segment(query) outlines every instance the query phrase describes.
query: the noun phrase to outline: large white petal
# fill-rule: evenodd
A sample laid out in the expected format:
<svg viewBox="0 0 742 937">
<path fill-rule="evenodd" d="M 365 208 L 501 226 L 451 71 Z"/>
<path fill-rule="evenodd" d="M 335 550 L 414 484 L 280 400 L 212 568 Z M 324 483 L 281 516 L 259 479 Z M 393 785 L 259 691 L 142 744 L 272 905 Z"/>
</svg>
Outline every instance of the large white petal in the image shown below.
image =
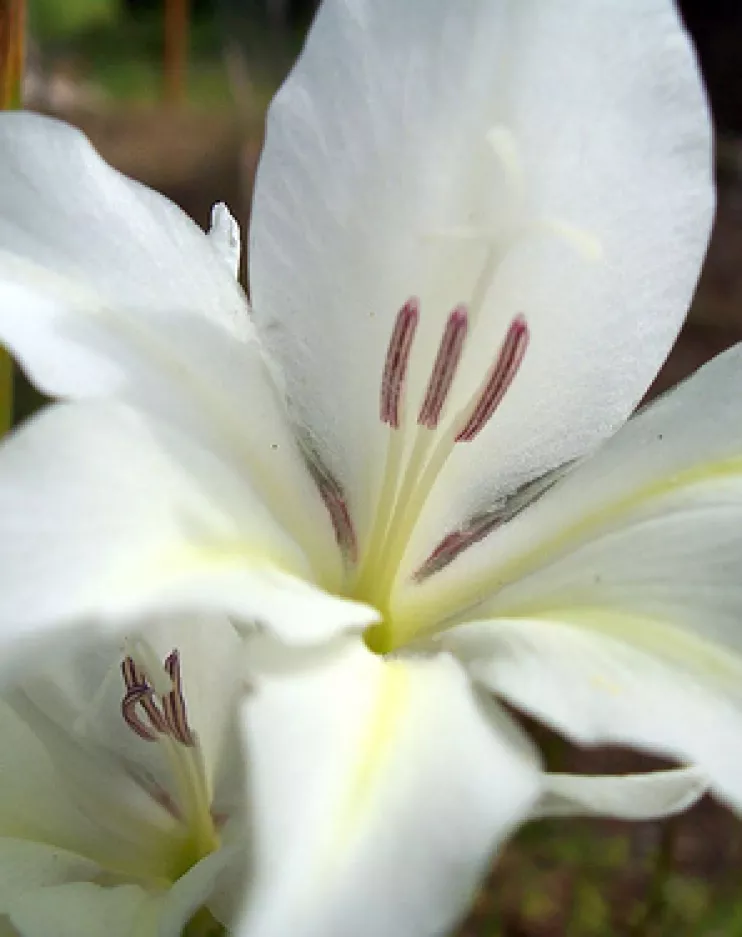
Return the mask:
<svg viewBox="0 0 742 937">
<path fill-rule="evenodd" d="M 432 658 L 384 660 L 370 654 L 360 642 L 337 646 L 307 665 L 292 664 L 285 653 L 279 655 L 276 671 L 256 679 L 256 690 L 243 706 L 252 770 L 250 792 L 254 813 L 253 883 L 241 921 L 234 928 L 239 937 L 282 937 L 293 932 L 306 937 L 430 937 L 445 934 L 464 911 L 495 849 L 529 811 L 540 791 L 537 757 L 503 711 L 473 690 L 462 668 L 446 654 Z"/>
<path fill-rule="evenodd" d="M 637 748 L 698 765 L 712 789 L 735 807 L 742 810 L 742 751 L 738 742 L 742 733 L 742 662 L 713 660 L 687 655 L 683 665 L 672 657 L 684 647 L 674 648 L 670 632 L 661 635 L 667 644 L 656 647 L 654 653 L 628 643 L 643 626 L 646 638 L 652 638 L 652 622 L 625 620 L 606 624 L 606 634 L 596 633 L 600 616 L 587 617 L 581 626 L 562 620 L 558 612 L 540 619 L 515 619 L 474 623 L 450 630 L 442 642 L 468 664 L 472 676 L 497 693 L 580 744 L 591 745 L 611 743 Z"/>
<path fill-rule="evenodd" d="M 226 463 L 171 428 L 151 421 L 125 406 L 83 403 L 51 407 L 11 437 L 0 452 L 0 566 L 4 574 L 0 602 L 4 674 L 9 675 L 21 655 L 37 650 L 39 636 L 48 638 L 47 654 L 55 641 L 68 642 L 72 623 L 98 628 L 114 625 L 121 628 L 149 614 L 216 612 L 231 614 L 246 624 L 257 623 L 299 642 L 319 641 L 345 628 L 360 628 L 378 617 L 374 609 L 333 597 L 310 584 L 314 574 L 307 558 L 282 531 L 245 481 Z"/>
<path fill-rule="evenodd" d="M 423 626 L 458 614 L 470 618 L 561 616 L 561 612 L 619 616 L 627 619 L 626 640 L 652 642 L 654 648 L 690 661 L 699 654 L 688 641 L 716 642 L 742 653 L 742 425 L 739 418 L 739 401 L 742 397 L 742 346 L 737 346 L 714 359 L 690 379 L 630 420 L 612 439 L 537 500 L 420 587 L 406 589 L 394 611 Z M 643 624 L 630 627 L 631 617 L 681 629 L 665 640 Z"/>
<path fill-rule="evenodd" d="M 175 422 L 213 448 L 240 460 L 244 472 L 281 520 L 321 556 L 332 571 L 338 564 L 330 522 L 302 459 L 249 323 L 247 303 L 234 275 L 239 256 L 239 230 L 223 205 L 215 208 L 209 237 L 171 202 L 106 166 L 80 132 L 55 120 L 29 114 L 0 115 L 0 338 L 18 357 L 34 382 L 49 395 L 79 397 L 118 395 Z"/>
<path fill-rule="evenodd" d="M 521 373 L 493 422 L 475 443 L 458 446 L 443 478 L 429 537 L 512 486 L 582 451 L 625 419 L 662 362 L 684 317 L 706 246 L 713 206 L 709 122 L 694 56 L 669 0 L 544 2 L 327 0 L 319 11 L 304 53 L 270 109 L 265 150 L 258 172 L 250 237 L 250 279 L 256 326 L 283 366 L 294 407 L 323 445 L 327 460 L 347 488 L 362 531 L 368 523 L 378 459 L 370 458 L 383 444 L 377 404 L 385 350 L 396 312 L 410 295 L 420 296 L 422 312 L 406 399 L 414 416 L 445 317 L 457 302 L 471 302 L 492 244 L 498 267 L 467 348 L 454 394 L 459 403 L 479 384 L 512 316 L 522 312 L 531 324 L 532 340 Z"/>
<path fill-rule="evenodd" d="M 123 176 L 106 164 L 79 130 L 49 117 L 25 112 L 3 114 L 0 123 L 0 280 L 14 279 L 17 268 L 14 259 L 33 265 L 80 291 L 79 298 L 96 296 L 102 308 L 113 308 L 143 317 L 152 309 L 172 311 L 174 327 L 180 312 L 192 312 L 220 323 L 225 328 L 242 334 L 247 311 L 243 296 L 230 266 L 224 263 L 224 237 L 212 240 L 172 202 L 147 187 Z M 42 280 L 30 283 L 43 296 L 47 284 Z M 220 232 L 224 230 L 226 220 L 221 214 L 215 219 Z M 10 321 L 3 310 L 2 323 Z"/>
</svg>

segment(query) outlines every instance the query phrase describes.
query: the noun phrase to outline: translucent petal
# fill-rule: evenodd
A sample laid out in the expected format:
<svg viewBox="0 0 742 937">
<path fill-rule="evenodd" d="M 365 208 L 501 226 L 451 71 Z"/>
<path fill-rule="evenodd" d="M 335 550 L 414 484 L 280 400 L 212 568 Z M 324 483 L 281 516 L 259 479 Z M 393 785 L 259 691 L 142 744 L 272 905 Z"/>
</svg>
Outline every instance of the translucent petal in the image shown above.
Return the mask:
<svg viewBox="0 0 742 937">
<path fill-rule="evenodd" d="M 5 582 L 0 594 L 4 673 L 15 678 L 20 657 L 38 652 L 43 635 L 45 655 L 73 638 L 69 625 L 77 625 L 77 640 L 83 640 L 89 630 L 114 626 L 122 631 L 149 614 L 204 613 L 231 614 L 246 627 L 259 624 L 301 644 L 319 641 L 347 628 L 358 629 L 379 617 L 374 609 L 331 596 L 310 584 L 314 574 L 305 556 L 281 530 L 248 485 L 231 466 L 170 427 L 151 421 L 125 406 L 83 403 L 50 408 L 10 438 L 0 454 L 0 560 Z"/>
<path fill-rule="evenodd" d="M 664 634 L 665 644 L 648 651 L 632 641 L 638 631 L 651 638 L 651 622 L 618 621 L 609 633 L 596 634 L 597 616 L 578 625 L 556 612 L 540 619 L 499 620 L 460 626 L 445 634 L 444 644 L 465 661 L 472 676 L 506 699 L 582 745 L 619 744 L 697 765 L 712 790 L 737 809 L 742 809 L 742 756 L 738 742 L 742 726 L 742 666 L 739 661 L 719 662 L 718 672 L 710 672 L 702 655 L 697 661 L 688 656 L 683 665 L 676 657 L 671 634 Z"/>
<path fill-rule="evenodd" d="M 10 920 L 22 937 L 48 937 L 53 933 L 57 937 L 99 937 L 104 933 L 110 937 L 157 937 L 159 912 L 162 899 L 150 894 L 139 886 L 131 885 L 109 888 L 89 883 L 74 883 L 39 889 L 19 897 L 11 909 Z"/>
<path fill-rule="evenodd" d="M 501 709 L 473 691 L 462 669 L 449 657 L 386 660 L 373 656 L 360 644 L 344 644 L 292 666 L 279 654 L 276 671 L 256 679 L 255 693 L 244 705 L 245 729 L 251 754 L 254 843 L 253 887 L 235 933 L 243 937 L 271 937 L 299 932 L 306 937 L 376 937 L 425 937 L 446 933 L 465 911 L 494 851 L 513 828 L 524 819 L 537 796 L 540 782 L 537 758 L 528 743 Z"/>
<path fill-rule="evenodd" d="M 547 774 L 544 781 L 544 790 L 534 812 L 537 817 L 589 815 L 606 816 L 629 820 L 643 820 L 663 818 L 682 812 L 698 801 L 706 792 L 708 783 L 706 776 L 698 768 L 683 768 L 620 776 L 587 776 L 564 774 Z"/>
<path fill-rule="evenodd" d="M 3 114 L 0 118 L 0 339 L 12 350 L 35 383 L 48 395 L 68 397 L 121 396 L 183 428 L 210 448 L 240 462 L 242 471 L 285 526 L 319 557 L 330 575 L 338 575 L 339 562 L 329 519 L 307 470 L 250 326 L 247 302 L 234 276 L 239 257 L 239 229 L 224 205 L 216 205 L 209 237 L 170 201 L 107 167 L 80 132 L 60 122 L 32 114 Z"/>
<path fill-rule="evenodd" d="M 250 237 L 250 281 L 256 328 L 284 368 L 292 403 L 347 492 L 362 535 L 371 523 L 386 435 L 378 416 L 380 379 L 395 315 L 410 295 L 421 299 L 421 317 L 407 390 L 409 417 L 415 419 L 445 318 L 456 303 L 468 303 L 475 320 L 449 408 L 452 414 L 480 383 L 514 314 L 523 313 L 533 335 L 521 372 L 494 420 L 475 442 L 455 448 L 415 548 L 425 555 L 451 526 L 524 481 L 583 451 L 624 421 L 664 359 L 686 312 L 706 245 L 712 213 L 710 126 L 695 60 L 676 13 L 664 0 L 560 4 L 433 0 L 425 4 L 392 0 L 330 0 L 322 5 L 302 57 L 272 105 L 257 179 Z"/>
<path fill-rule="evenodd" d="M 457 616 L 468 618 L 533 617 L 580 614 L 582 622 L 616 615 L 629 626 L 632 619 L 655 622 L 645 629 L 647 640 L 687 662 L 698 658 L 700 646 L 711 642 L 742 652 L 742 577 L 742 433 L 737 402 L 742 398 L 742 347 L 738 346 L 715 359 L 677 389 L 640 413 L 591 457 L 574 468 L 549 491 L 421 586 L 402 591 L 394 612 L 422 625 Z M 642 643 L 642 626 L 636 626 L 625 639 Z M 678 628 L 659 639 L 659 626 Z"/>
</svg>

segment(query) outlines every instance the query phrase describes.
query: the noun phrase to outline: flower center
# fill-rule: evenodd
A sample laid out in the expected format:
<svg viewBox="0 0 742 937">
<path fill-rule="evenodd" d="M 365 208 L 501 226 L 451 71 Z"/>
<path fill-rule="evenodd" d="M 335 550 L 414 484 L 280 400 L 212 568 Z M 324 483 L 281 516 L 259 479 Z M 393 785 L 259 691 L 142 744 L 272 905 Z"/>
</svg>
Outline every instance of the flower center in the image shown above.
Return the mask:
<svg viewBox="0 0 742 937">
<path fill-rule="evenodd" d="M 159 788 L 152 792 L 154 797 L 182 823 L 185 833 L 173 856 L 171 874 L 173 880 L 179 878 L 194 865 L 219 847 L 219 839 L 211 809 L 211 796 L 202 754 L 197 738 L 189 725 L 182 683 L 178 650 L 173 650 L 160 668 L 158 660 L 142 662 L 128 655 L 122 662 L 121 670 L 126 690 L 121 705 L 121 713 L 128 726 L 143 740 L 161 745 L 171 771 L 175 796 Z"/>
<path fill-rule="evenodd" d="M 384 620 L 365 634 L 370 649 L 381 654 L 402 646 L 420 630 L 416 622 L 390 622 L 389 609 L 391 593 L 405 553 L 428 498 L 455 446 L 473 441 L 492 418 L 519 371 L 530 340 L 530 331 L 524 315 L 516 315 L 507 327 L 487 373 L 466 404 L 449 417 L 446 410 L 468 336 L 484 308 L 489 289 L 506 254 L 532 235 L 553 235 L 571 245 L 583 259 L 594 262 L 602 258 L 602 245 L 590 232 L 555 218 L 536 214 L 527 202 L 524 172 L 516 138 L 508 128 L 497 124 L 486 133 L 486 143 L 492 156 L 491 169 L 503 172 L 509 194 L 495 215 L 485 209 L 482 222 L 449 226 L 428 233 L 430 238 L 470 242 L 483 252 L 483 263 L 465 304 L 457 305 L 448 315 L 414 425 L 404 399 L 410 358 L 420 318 L 419 300 L 411 297 L 399 311 L 390 338 L 381 379 L 379 417 L 389 429 L 386 458 L 377 495 L 370 534 L 359 545 L 345 493 L 314 451 L 307 452 L 307 461 L 327 507 L 346 566 L 346 594 L 378 607 Z M 485 537 L 550 487 L 565 468 L 560 467 L 553 473 L 529 480 L 521 489 L 505 494 L 491 509 L 468 519 L 457 529 L 446 533 L 410 578 L 419 583 L 449 565 L 466 549 Z M 466 215 L 478 218 L 483 213 L 476 209 Z"/>
<path fill-rule="evenodd" d="M 519 315 L 512 320 L 490 368 L 480 385 L 465 405 L 450 420 L 445 420 L 445 409 L 458 368 L 469 330 L 469 314 L 466 306 L 460 304 L 448 316 L 412 433 L 413 437 L 405 452 L 404 441 L 406 414 L 403 399 L 410 354 L 420 314 L 418 301 L 411 299 L 399 311 L 389 344 L 380 390 L 380 419 L 389 426 L 390 436 L 374 522 L 353 591 L 356 596 L 388 596 L 410 538 L 428 497 L 455 446 L 474 440 L 492 417 L 514 380 L 525 354 L 529 339 L 529 330 L 524 317 Z M 419 581 L 451 562 L 472 540 L 460 534 L 447 536 L 413 576 Z M 386 623 L 369 632 L 369 640 L 373 649 L 388 649 L 390 635 Z"/>
</svg>

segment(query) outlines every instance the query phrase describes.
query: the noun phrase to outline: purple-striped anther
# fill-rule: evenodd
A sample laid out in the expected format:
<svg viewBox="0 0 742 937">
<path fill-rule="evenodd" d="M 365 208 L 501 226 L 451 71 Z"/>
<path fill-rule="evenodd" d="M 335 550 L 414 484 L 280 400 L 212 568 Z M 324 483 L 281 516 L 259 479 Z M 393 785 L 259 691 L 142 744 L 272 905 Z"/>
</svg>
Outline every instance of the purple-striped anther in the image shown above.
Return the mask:
<svg viewBox="0 0 742 937">
<path fill-rule="evenodd" d="M 400 418 L 400 405 L 412 346 L 419 319 L 419 301 L 412 296 L 399 311 L 389 343 L 382 378 L 380 396 L 380 420 L 394 429 L 399 428 Z"/>
<path fill-rule="evenodd" d="M 167 735 L 187 747 L 195 746 L 195 737 L 188 724 L 185 699 L 183 694 L 178 651 L 174 649 L 165 661 L 164 668 L 171 678 L 173 689 L 156 701 L 154 691 L 143 671 L 132 658 L 127 656 L 122 662 L 121 669 L 126 689 L 121 705 L 121 713 L 128 726 L 141 738 L 148 741 L 156 741 L 159 735 Z M 140 707 L 147 719 L 146 723 L 139 712 Z"/>
<path fill-rule="evenodd" d="M 456 442 L 471 441 L 480 432 L 490 419 L 506 394 L 516 375 L 524 358 L 529 341 L 530 333 L 525 317 L 519 314 L 512 321 L 486 383 L 475 405 L 464 426 L 456 435 Z"/>
<path fill-rule="evenodd" d="M 182 744 L 188 747 L 194 746 L 195 739 L 187 721 L 187 712 L 185 700 L 182 688 L 179 654 L 177 650 L 173 650 L 166 660 L 164 666 L 173 683 L 173 690 L 162 698 L 163 711 L 169 730 L 169 734 Z"/>
<path fill-rule="evenodd" d="M 126 692 L 121 704 L 122 715 L 128 726 L 141 738 L 147 741 L 155 741 L 164 729 L 164 721 L 156 729 L 151 716 L 150 707 L 146 704 L 156 705 L 151 701 L 152 691 L 149 687 L 134 687 Z M 138 707 L 142 703 L 149 720 L 149 725 L 139 716 Z"/>
<path fill-rule="evenodd" d="M 418 417 L 418 424 L 432 430 L 436 428 L 451 387 L 461 356 L 468 329 L 468 315 L 465 305 L 458 305 L 450 315 L 446 324 L 421 408 Z"/>
</svg>

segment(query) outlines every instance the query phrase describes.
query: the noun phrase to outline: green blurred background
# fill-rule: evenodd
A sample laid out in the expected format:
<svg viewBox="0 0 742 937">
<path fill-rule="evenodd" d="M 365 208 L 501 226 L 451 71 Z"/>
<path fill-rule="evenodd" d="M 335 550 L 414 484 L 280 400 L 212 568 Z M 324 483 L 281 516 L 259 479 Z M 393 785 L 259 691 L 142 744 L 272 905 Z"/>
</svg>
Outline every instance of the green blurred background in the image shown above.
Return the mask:
<svg viewBox="0 0 742 937">
<path fill-rule="evenodd" d="M 204 226 L 212 202 L 225 199 L 244 225 L 248 219 L 252 179 L 260 149 L 265 108 L 299 49 L 314 8 L 313 0 L 82 0 L 29 0 L 29 32 L 25 92 L 26 106 L 61 116 L 82 127 L 109 162 L 170 196 Z M 473 937 L 542 937 L 603 935 L 742 936 L 742 825 L 720 806 L 706 800 L 685 816 L 663 823 L 626 824 L 583 820 L 539 822 L 525 828 L 499 859 L 461 933 Z M 689 322 L 652 392 L 669 387 L 714 354 L 742 338 L 742 0 L 687 0 L 682 11 L 697 43 L 711 97 L 717 131 L 718 216 L 710 252 Z M 556 769 L 615 773 L 652 767 L 657 763 L 619 750 L 580 752 L 543 730 L 535 729 L 549 764 Z M 17 416 L 22 417 L 40 402 L 25 384 L 18 387 Z"/>
</svg>

